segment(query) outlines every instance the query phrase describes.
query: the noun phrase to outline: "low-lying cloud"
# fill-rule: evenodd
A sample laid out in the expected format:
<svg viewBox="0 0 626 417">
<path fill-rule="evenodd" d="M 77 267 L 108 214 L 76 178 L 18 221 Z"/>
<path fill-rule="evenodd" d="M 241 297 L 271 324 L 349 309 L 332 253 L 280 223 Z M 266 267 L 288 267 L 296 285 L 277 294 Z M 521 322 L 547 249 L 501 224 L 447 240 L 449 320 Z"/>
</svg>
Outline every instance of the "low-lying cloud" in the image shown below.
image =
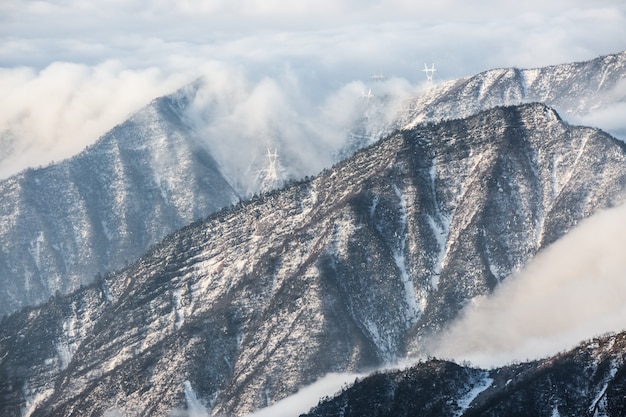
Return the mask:
<svg viewBox="0 0 626 417">
<path fill-rule="evenodd" d="M 626 205 L 601 212 L 584 221 L 565 236 L 537 255 L 519 275 L 509 278 L 490 296 L 477 300 L 465 310 L 463 315 L 438 342 L 438 346 L 434 351 L 434 355 L 461 360 L 469 360 L 481 366 L 496 366 L 512 361 L 531 359 L 550 355 L 571 348 L 581 341 L 608 332 L 616 332 L 626 329 L 626 223 Z"/>
<path fill-rule="evenodd" d="M 587 114 L 577 118 L 574 118 L 574 122 L 580 124 L 590 126 L 600 127 L 621 140 L 626 141 L 626 104 L 625 98 L 626 96 L 626 78 L 623 78 L 609 91 L 599 101 L 607 104 L 599 106 L 593 109 Z"/>
<path fill-rule="evenodd" d="M 317 405 L 322 397 L 330 397 L 336 394 L 344 387 L 351 385 L 356 379 L 363 378 L 366 374 L 342 373 L 331 373 L 321 378 L 314 383 L 301 389 L 295 394 L 277 402 L 268 407 L 247 415 L 246 417 L 293 417 L 307 412 L 312 408 Z"/>
<path fill-rule="evenodd" d="M 157 95 L 165 94 L 191 80 L 183 74 L 166 75 L 156 68 L 130 70 L 113 61 L 108 61 L 93 67 L 71 63 L 54 63 L 39 71 L 24 67 L 5 69 L 0 69 L 0 141 L 2 147 L 0 154 L 0 179 L 29 166 L 46 165 L 52 161 L 64 159 L 80 151 L 118 123 L 123 121 L 140 106 L 144 105 Z"/>
<path fill-rule="evenodd" d="M 280 162 L 293 179 L 315 174 L 337 161 L 343 152 L 348 150 L 351 141 L 358 141 L 361 147 L 379 138 L 389 127 L 408 97 L 419 91 L 420 85 L 412 85 L 404 79 L 392 78 L 377 82 L 354 81 L 338 87 L 325 96 L 317 97 L 307 92 L 308 87 L 294 71 L 288 68 L 274 78 L 267 77 L 254 81 L 239 72 L 234 72 L 223 66 L 214 66 L 204 74 L 202 86 L 196 94 L 188 114 L 204 143 L 222 166 L 223 170 L 245 194 L 258 191 L 253 181 L 254 171 L 266 163 L 265 156 L 268 149 L 277 150 Z"/>
</svg>

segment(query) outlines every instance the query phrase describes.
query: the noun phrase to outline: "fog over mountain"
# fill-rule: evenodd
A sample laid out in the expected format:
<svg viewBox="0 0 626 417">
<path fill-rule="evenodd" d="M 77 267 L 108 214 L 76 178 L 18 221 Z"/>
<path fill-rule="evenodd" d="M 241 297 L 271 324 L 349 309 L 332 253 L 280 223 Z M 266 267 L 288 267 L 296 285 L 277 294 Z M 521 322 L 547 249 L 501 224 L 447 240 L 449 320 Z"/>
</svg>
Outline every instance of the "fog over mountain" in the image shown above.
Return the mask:
<svg viewBox="0 0 626 417">
<path fill-rule="evenodd" d="M 435 355 L 458 360 L 470 360 L 475 364 L 487 367 L 501 365 L 511 361 L 546 356 L 572 347 L 585 338 L 611 331 L 626 329 L 626 291 L 626 263 L 622 253 L 626 245 L 626 205 L 600 212 L 579 225 L 558 241 L 537 255 L 527 266 L 501 286 L 489 297 L 475 300 L 439 343 L 439 348 L 430 353 Z"/>
</svg>

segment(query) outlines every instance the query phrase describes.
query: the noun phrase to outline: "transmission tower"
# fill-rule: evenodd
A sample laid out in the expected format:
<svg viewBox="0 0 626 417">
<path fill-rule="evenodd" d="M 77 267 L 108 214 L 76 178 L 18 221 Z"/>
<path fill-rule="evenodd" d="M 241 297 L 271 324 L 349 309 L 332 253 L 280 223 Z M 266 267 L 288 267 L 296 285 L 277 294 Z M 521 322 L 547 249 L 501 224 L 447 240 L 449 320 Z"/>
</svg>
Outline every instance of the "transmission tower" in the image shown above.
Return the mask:
<svg viewBox="0 0 626 417">
<path fill-rule="evenodd" d="M 271 182 L 275 182 L 278 180 L 277 165 L 278 153 L 276 147 L 273 152 L 268 147 L 267 152 L 268 165 L 267 168 L 267 180 Z"/>
<path fill-rule="evenodd" d="M 433 84 L 433 80 L 434 74 L 437 70 L 435 69 L 435 65 L 433 62 L 431 68 L 428 68 L 427 64 L 424 64 L 424 68 L 423 72 L 427 73 L 426 74 L 427 79 L 428 83 L 432 85 Z"/>
</svg>

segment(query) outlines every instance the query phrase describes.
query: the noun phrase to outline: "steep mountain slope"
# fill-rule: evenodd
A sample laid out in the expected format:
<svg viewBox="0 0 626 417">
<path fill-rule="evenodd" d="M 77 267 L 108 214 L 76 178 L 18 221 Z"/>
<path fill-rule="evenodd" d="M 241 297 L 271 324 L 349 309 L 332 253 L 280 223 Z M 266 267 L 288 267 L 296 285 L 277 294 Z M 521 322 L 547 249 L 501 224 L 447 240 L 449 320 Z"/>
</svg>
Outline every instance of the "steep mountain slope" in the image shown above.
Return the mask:
<svg viewBox="0 0 626 417">
<path fill-rule="evenodd" d="M 27 170 L 0 183 L 0 311 L 1 316 L 24 306 L 41 302 L 57 292 L 65 293 L 92 281 L 95 275 L 123 267 L 125 262 L 135 261 L 150 245 L 159 241 L 167 234 L 238 200 L 238 196 L 223 176 L 210 154 L 200 146 L 194 131 L 183 120 L 184 95 L 173 95 L 155 101 L 103 137 L 94 145 L 72 159 L 44 168 Z"/>
<path fill-rule="evenodd" d="M 236 201 L 242 193 L 281 182 L 256 179 L 250 172 L 224 168 L 232 165 L 232 156 L 242 152 L 235 149 L 216 154 L 215 148 L 223 149 L 225 140 L 211 126 L 221 123 L 224 111 L 214 97 L 203 90 L 208 80 L 200 80 L 171 95 L 156 100 L 129 120 L 114 129 L 86 151 L 70 160 L 43 169 L 29 170 L 0 183 L 0 316 L 25 306 L 40 303 L 57 292 L 66 293 L 90 282 L 96 274 L 120 268 L 127 262 L 132 262 L 167 234 Z M 500 69 L 440 85 L 407 102 L 397 100 L 393 97 L 377 96 L 367 102 L 362 119 L 344 128 L 350 132 L 342 151 L 334 155 L 337 161 L 395 129 L 414 126 L 419 122 L 465 117 L 492 106 L 542 100 L 572 115 L 582 116 L 596 109 L 626 101 L 626 52 L 584 62 L 561 65 L 532 70 Z M 288 129 L 288 132 L 275 132 L 274 139 L 281 143 L 280 178 L 295 178 L 314 173 L 309 165 L 304 163 L 301 139 L 294 132 L 306 134 L 307 129 Z M 335 149 L 321 149 L 329 143 L 311 145 L 309 137 L 308 149 L 314 148 L 330 160 Z M 252 141 L 246 145 L 248 154 L 263 155 L 267 149 Z M 235 116 L 226 112 L 230 123 L 242 123 L 246 120 L 229 120 Z M 245 118 L 245 114 L 236 113 L 237 118 Z"/>
<path fill-rule="evenodd" d="M 486 293 L 540 250 L 593 212 L 622 201 L 626 178 L 626 149 L 623 143 L 595 129 L 568 126 L 544 104 L 492 109 L 467 119 L 422 126 L 395 134 L 316 177 L 238 205 L 174 233 L 135 264 L 67 297 L 57 297 L 41 307 L 24 310 L 2 321 L 0 331 L 0 415 L 19 416 L 23 407 L 33 416 L 63 416 L 99 414 L 108 409 L 120 409 L 128 415 L 165 416 L 175 407 L 197 407 L 201 400 L 216 414 L 240 415 L 285 397 L 328 372 L 365 369 L 420 350 L 420 338 L 444 326 L 470 298 Z"/>
<path fill-rule="evenodd" d="M 571 351 L 538 361 L 488 370 L 475 369 L 439 360 L 431 360 L 402 371 L 376 374 L 366 378 L 333 398 L 320 404 L 303 417 L 345 416 L 378 417 L 430 416 L 487 417 L 516 416 L 521 417 L 590 416 L 621 416 L 626 414 L 626 333 L 596 339 L 583 344 Z"/>
</svg>

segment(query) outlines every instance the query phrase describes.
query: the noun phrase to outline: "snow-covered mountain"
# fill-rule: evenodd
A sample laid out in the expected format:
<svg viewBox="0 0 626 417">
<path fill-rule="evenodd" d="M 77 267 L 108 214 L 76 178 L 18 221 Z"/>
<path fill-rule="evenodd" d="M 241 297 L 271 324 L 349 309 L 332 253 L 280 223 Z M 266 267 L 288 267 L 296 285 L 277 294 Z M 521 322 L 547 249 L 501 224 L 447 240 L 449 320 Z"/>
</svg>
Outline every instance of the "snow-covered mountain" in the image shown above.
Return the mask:
<svg viewBox="0 0 626 417">
<path fill-rule="evenodd" d="M 439 360 L 429 360 L 404 370 L 371 375 L 316 407 L 300 417 L 328 417 L 332 416 L 359 417 L 405 417 L 418 415 L 425 417 L 455 416 L 460 417 L 497 417 L 508 416 L 527 417 L 596 416 L 626 416 L 626 332 L 597 338 L 584 343 L 570 351 L 545 359 L 487 370 L 473 368 Z"/>
<path fill-rule="evenodd" d="M 183 117 L 184 95 L 174 95 L 156 100 L 104 136 L 95 144 L 73 158 L 45 168 L 29 169 L 0 183 L 0 316 L 26 306 L 46 301 L 50 295 L 68 292 L 93 281 L 95 275 L 120 268 L 142 255 L 150 245 L 157 243 L 166 235 L 223 207 L 237 202 L 240 198 L 224 177 L 212 156 L 201 144 L 197 135 Z"/>
<path fill-rule="evenodd" d="M 622 202 L 626 185 L 626 145 L 597 129 L 571 126 L 563 122 L 555 111 L 541 104 L 494 108 L 468 118 L 418 126 L 394 134 L 310 180 L 298 182 L 220 212 L 170 235 L 136 263 L 68 296 L 56 296 L 44 305 L 16 313 L 0 322 L 0 415 L 64 416 L 101 414 L 108 410 L 128 415 L 165 416 L 177 408 L 207 407 L 213 415 L 241 415 L 285 397 L 329 372 L 368 369 L 420 351 L 422 338 L 444 327 L 471 298 L 487 293 L 539 251 L 596 211 Z"/>
<path fill-rule="evenodd" d="M 74 158 L 45 168 L 27 170 L 0 183 L 0 315 L 8 314 L 24 306 L 40 303 L 58 292 L 66 293 L 91 282 L 96 274 L 114 270 L 134 261 L 168 233 L 238 201 L 240 197 L 281 184 L 286 180 L 317 174 L 324 165 L 309 162 L 324 154 L 323 161 L 336 162 L 397 129 L 410 127 L 422 122 L 465 117 L 490 107 L 536 101 L 544 102 L 575 118 L 583 118 L 595 111 L 626 103 L 626 52 L 588 61 L 530 70 L 500 69 L 441 84 L 408 100 L 384 93 L 385 81 L 377 84 L 375 95 L 362 103 L 362 116 L 345 128 L 345 142 L 336 150 L 337 142 L 319 143 L 296 136 L 310 131 L 312 123 L 302 123 L 306 127 L 275 132 L 279 157 L 273 170 L 268 171 L 264 144 L 233 141 L 222 130 L 213 128 L 227 115 L 228 125 L 245 123 L 246 114 L 226 112 L 206 90 L 210 80 L 199 80 L 169 96 L 157 99 Z M 232 167 L 232 162 L 241 154 L 259 156 Z M 316 149 L 316 157 L 306 153 Z"/>
<path fill-rule="evenodd" d="M 490 70 L 473 76 L 447 82 L 434 86 L 423 95 L 413 98 L 408 106 L 409 110 L 400 117 L 408 127 L 426 121 L 446 119 L 452 117 L 466 117 L 479 111 L 490 107 L 535 102 L 541 102 L 554 108 L 566 119 L 581 120 L 595 112 L 617 105 L 626 105 L 626 51 L 620 53 L 599 57 L 589 61 L 563 64 L 533 69 L 524 69 L 510 68 Z"/>
<path fill-rule="evenodd" d="M 436 84 L 408 98 L 391 94 L 386 91 L 383 83 L 374 85 L 376 93 L 367 103 L 361 120 L 352 127 L 350 138 L 342 155 L 348 154 L 364 145 L 370 144 L 394 130 L 410 128 L 420 123 L 467 117 L 489 108 L 535 102 L 541 102 L 557 110 L 562 117 L 575 124 L 594 125 L 626 141 L 626 124 L 621 116 L 626 108 L 626 51 L 620 53 L 603 56 L 587 61 L 563 64 L 531 69 L 507 68 L 492 69 L 478 74 Z"/>
</svg>

